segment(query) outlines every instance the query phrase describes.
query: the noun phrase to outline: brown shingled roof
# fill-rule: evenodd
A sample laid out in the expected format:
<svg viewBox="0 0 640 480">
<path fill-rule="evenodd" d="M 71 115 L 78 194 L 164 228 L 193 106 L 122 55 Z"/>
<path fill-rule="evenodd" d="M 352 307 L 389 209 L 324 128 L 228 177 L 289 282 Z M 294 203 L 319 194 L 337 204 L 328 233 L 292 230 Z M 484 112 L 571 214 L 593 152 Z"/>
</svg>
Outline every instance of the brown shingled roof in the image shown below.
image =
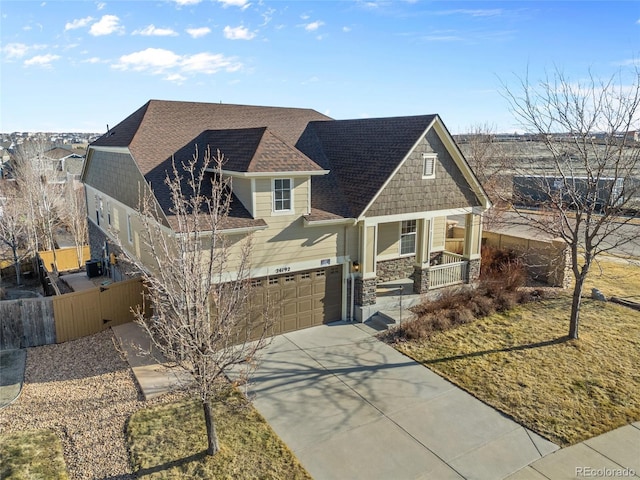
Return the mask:
<svg viewBox="0 0 640 480">
<path fill-rule="evenodd" d="M 206 130 L 243 129 L 265 127 L 287 144 L 293 146 L 310 121 L 332 120 L 330 118 L 311 109 L 287 108 L 205 103 L 151 100 L 93 143 L 94 146 L 114 146 L 129 147 L 144 176 Z"/>
<path fill-rule="evenodd" d="M 229 165 L 224 168 L 250 172 L 287 171 L 314 171 L 322 169 L 293 146 L 310 121 L 325 121 L 331 118 L 310 109 L 254 106 L 210 103 L 151 100 L 90 145 L 95 146 L 128 147 L 145 179 L 151 184 L 155 195 L 171 225 L 172 221 L 165 183 L 166 175 L 171 169 L 171 159 L 175 156 L 176 160 L 191 158 L 197 145 L 200 153 L 210 147 L 213 155 L 218 148 L 228 160 Z M 253 219 L 234 195 L 228 228 L 235 228 L 265 225 L 263 220 Z"/>
</svg>

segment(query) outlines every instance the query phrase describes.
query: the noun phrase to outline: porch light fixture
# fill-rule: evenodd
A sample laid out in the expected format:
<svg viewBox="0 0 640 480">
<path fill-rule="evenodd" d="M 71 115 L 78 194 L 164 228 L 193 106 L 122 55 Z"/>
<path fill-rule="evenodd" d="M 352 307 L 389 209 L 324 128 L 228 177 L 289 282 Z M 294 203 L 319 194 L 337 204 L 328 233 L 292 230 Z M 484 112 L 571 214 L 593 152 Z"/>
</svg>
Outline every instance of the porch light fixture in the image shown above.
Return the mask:
<svg viewBox="0 0 640 480">
<path fill-rule="evenodd" d="M 360 265 L 359 262 L 355 261 L 352 264 L 352 268 L 354 272 L 358 273 L 360 269 Z"/>
</svg>

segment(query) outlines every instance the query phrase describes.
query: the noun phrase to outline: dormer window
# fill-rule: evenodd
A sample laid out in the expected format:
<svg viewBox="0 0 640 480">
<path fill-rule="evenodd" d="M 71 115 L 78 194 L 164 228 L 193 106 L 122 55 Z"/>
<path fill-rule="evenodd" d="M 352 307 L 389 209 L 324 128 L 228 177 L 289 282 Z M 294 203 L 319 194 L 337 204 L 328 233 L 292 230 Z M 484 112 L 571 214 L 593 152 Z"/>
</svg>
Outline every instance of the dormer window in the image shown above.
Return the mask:
<svg viewBox="0 0 640 480">
<path fill-rule="evenodd" d="M 273 184 L 273 197 L 274 201 L 273 208 L 275 212 L 288 212 L 293 210 L 292 199 L 292 179 L 274 179 Z"/>
<path fill-rule="evenodd" d="M 423 171 L 422 178 L 435 178 L 435 165 L 437 158 L 437 154 L 433 153 L 423 153 L 422 158 L 423 156 Z"/>
</svg>

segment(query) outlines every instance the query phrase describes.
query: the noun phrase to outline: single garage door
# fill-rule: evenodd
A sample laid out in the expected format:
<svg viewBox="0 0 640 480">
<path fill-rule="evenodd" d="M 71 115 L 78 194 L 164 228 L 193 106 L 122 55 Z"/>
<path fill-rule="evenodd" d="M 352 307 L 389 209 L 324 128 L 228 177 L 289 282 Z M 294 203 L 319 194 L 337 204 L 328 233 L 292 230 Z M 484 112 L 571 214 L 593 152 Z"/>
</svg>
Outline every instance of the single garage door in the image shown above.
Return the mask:
<svg viewBox="0 0 640 480">
<path fill-rule="evenodd" d="M 253 307 L 261 310 L 268 304 L 269 315 L 273 318 L 274 326 L 273 333 L 278 334 L 323 324 L 341 319 L 342 277 L 342 265 L 299 272 L 289 273 L 253 280 Z"/>
</svg>

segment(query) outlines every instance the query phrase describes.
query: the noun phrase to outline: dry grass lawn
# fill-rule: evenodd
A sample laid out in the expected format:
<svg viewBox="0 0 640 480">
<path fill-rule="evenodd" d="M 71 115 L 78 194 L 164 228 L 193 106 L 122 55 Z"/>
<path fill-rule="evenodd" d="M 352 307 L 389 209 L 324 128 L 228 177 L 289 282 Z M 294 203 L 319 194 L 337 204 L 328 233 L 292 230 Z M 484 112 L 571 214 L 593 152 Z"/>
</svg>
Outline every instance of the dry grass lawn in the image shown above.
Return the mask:
<svg viewBox="0 0 640 480">
<path fill-rule="evenodd" d="M 517 421 L 562 446 L 573 444 L 640 419 L 640 312 L 613 304 L 584 299 L 581 317 L 580 340 L 566 341 L 571 300 L 569 291 L 559 297 L 524 305 L 503 314 L 498 314 L 434 335 L 428 340 L 399 343 L 396 348 L 432 369 L 491 405 L 511 416 Z M 594 271 L 585 290 L 585 297 L 594 285 L 608 296 L 614 295 L 627 298 L 637 297 L 640 293 L 640 266 L 621 263 L 603 263 L 603 272 Z"/>
<path fill-rule="evenodd" d="M 37 479 L 65 480 L 69 478 L 63 456 L 63 451 L 61 441 L 51 430 L 33 430 L 9 434 L 3 434 L 0 438 L 0 478 L 8 480 Z"/>
<path fill-rule="evenodd" d="M 201 403 L 189 399 L 169 404 L 140 410 L 131 417 L 127 429 L 127 434 L 132 463 L 138 478 L 153 479 L 182 478 L 223 479 L 273 479 L 310 480 L 311 478 L 291 452 L 254 408 L 239 399 L 238 394 L 234 394 L 224 403 L 214 402 L 216 427 L 222 449 L 213 457 L 206 455 L 207 444 L 204 418 Z"/>
</svg>

